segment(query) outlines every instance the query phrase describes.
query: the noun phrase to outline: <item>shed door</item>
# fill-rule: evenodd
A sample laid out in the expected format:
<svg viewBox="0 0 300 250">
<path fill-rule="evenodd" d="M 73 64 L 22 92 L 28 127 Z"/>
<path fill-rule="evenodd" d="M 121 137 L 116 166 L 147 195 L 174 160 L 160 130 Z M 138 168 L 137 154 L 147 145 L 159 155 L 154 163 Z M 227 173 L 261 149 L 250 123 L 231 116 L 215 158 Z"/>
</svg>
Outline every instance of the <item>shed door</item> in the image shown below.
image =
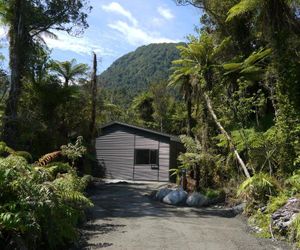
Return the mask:
<svg viewBox="0 0 300 250">
<path fill-rule="evenodd" d="M 157 149 L 135 149 L 134 156 L 134 160 L 133 179 L 136 180 L 146 180 L 159 181 L 159 150 Z"/>
</svg>

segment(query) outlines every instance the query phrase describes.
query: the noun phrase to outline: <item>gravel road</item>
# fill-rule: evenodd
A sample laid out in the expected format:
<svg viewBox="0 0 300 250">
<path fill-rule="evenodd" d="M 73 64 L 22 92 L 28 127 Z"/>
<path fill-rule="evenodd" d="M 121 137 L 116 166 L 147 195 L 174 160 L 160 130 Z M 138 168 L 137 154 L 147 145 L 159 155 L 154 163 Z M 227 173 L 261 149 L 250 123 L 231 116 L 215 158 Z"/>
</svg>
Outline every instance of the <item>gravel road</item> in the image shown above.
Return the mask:
<svg viewBox="0 0 300 250">
<path fill-rule="evenodd" d="M 133 184 L 123 183 L 98 184 L 91 194 L 91 198 L 95 205 L 89 214 L 90 219 L 82 230 L 82 238 L 79 249 L 97 249 L 106 248 L 109 250 L 117 249 L 128 250 L 141 250 L 145 249 L 154 250 L 174 250 L 178 249 L 185 250 L 254 250 L 291 249 L 283 244 L 264 239 L 259 239 L 249 233 L 248 229 L 243 219 L 239 216 L 234 216 L 229 210 L 218 208 L 208 208 L 200 209 L 185 207 L 175 207 L 163 204 L 156 201 L 152 201 L 147 195 L 161 184 L 157 183 L 137 183 Z"/>
</svg>

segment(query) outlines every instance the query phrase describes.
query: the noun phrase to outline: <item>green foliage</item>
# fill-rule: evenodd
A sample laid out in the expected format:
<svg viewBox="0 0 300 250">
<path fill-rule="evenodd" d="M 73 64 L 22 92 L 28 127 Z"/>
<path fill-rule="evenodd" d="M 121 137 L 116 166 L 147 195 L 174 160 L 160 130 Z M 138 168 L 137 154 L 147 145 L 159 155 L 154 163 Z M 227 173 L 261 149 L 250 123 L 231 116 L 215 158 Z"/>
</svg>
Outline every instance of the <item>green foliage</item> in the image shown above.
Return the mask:
<svg viewBox="0 0 300 250">
<path fill-rule="evenodd" d="M 300 215 L 299 213 L 293 221 L 289 229 L 290 240 L 292 240 L 292 242 L 296 242 L 298 248 L 299 246 L 300 248 Z"/>
<path fill-rule="evenodd" d="M 31 249 L 56 249 L 64 246 L 76 239 L 77 235 L 76 226 L 82 218 L 84 209 L 93 205 L 83 194 L 87 181 L 77 176 L 75 171 L 67 164 L 57 163 L 44 167 L 46 168 L 30 166 L 22 156 L 11 155 L 5 158 L 0 158 L 0 242 L 0 247 L 3 248 L 5 244 L 13 248 L 19 248 L 20 241 L 24 247 Z M 19 235 L 20 240 L 15 240 L 15 235 Z M 59 175 L 58 172 L 63 173 Z"/>
<path fill-rule="evenodd" d="M 33 158 L 31 154 L 29 152 L 25 151 L 17 151 L 13 153 L 13 154 L 17 156 L 21 156 L 27 160 L 27 162 L 31 163 L 32 161 L 33 163 Z"/>
<path fill-rule="evenodd" d="M 83 146 L 83 138 L 82 136 L 78 136 L 76 141 L 75 144 L 69 143 L 66 145 L 61 146 L 61 151 L 62 155 L 64 155 L 69 159 L 72 161 L 73 165 L 74 165 L 75 160 L 82 157 L 86 152 L 86 148 L 87 147 Z"/>
<path fill-rule="evenodd" d="M 0 153 L 1 155 L 6 154 L 13 154 L 14 152 L 14 150 L 7 146 L 5 142 L 1 141 L 0 144 Z"/>
<path fill-rule="evenodd" d="M 58 75 L 64 79 L 64 85 L 66 88 L 69 84 L 69 82 L 70 82 L 74 84 L 78 77 L 86 75 L 89 68 L 88 67 L 86 64 L 77 64 L 76 59 L 73 59 L 70 61 L 61 62 L 57 61 L 53 62 L 51 66 L 52 71 L 56 72 Z"/>
<path fill-rule="evenodd" d="M 224 194 L 223 191 L 224 190 L 214 189 L 208 188 L 204 190 L 204 194 L 207 198 L 212 199 L 217 198 Z"/>
<path fill-rule="evenodd" d="M 286 179 L 285 184 L 287 187 L 287 189 L 291 196 L 292 195 L 299 194 L 300 192 L 300 170 L 298 170 L 294 172 L 293 175 Z"/>
<path fill-rule="evenodd" d="M 179 154 L 178 160 L 180 163 L 179 169 L 183 169 L 188 170 L 195 172 L 195 176 L 194 176 L 201 186 L 195 188 L 219 187 L 221 184 L 221 172 L 217 165 L 218 159 L 219 161 L 219 156 L 212 151 L 205 150 L 202 145 L 199 141 L 187 136 L 182 135 L 180 138 L 185 147 L 186 152 Z"/>
<path fill-rule="evenodd" d="M 54 162 L 49 164 L 44 167 L 43 168 L 49 172 L 55 179 L 57 175 L 60 174 L 68 173 L 68 172 L 72 171 L 72 167 L 67 163 L 59 162 Z"/>
<path fill-rule="evenodd" d="M 228 13 L 228 17 L 227 17 L 226 21 L 230 21 L 234 18 L 238 16 L 242 15 L 248 12 L 256 9 L 259 4 L 261 4 L 262 1 L 258 0 L 243 0 L 241 1 L 230 9 Z"/>
<path fill-rule="evenodd" d="M 176 48 L 177 44 L 151 44 L 147 46 L 142 46 L 135 51 L 123 56 L 117 60 L 105 71 L 99 76 L 99 80 L 105 84 L 106 88 L 111 89 L 118 93 L 121 97 L 117 98 L 115 104 L 120 104 L 128 107 L 133 97 L 147 90 L 151 83 L 163 81 L 168 79 L 171 62 L 179 57 L 179 54 Z M 117 96 L 115 92 L 113 96 Z"/>
<path fill-rule="evenodd" d="M 247 201 L 246 213 L 250 214 L 258 208 L 266 205 L 268 201 L 271 196 L 275 196 L 281 189 L 279 184 L 277 180 L 273 177 L 268 174 L 262 172 L 252 176 L 252 177 L 244 181 L 240 186 L 237 192 L 237 195 Z"/>
</svg>

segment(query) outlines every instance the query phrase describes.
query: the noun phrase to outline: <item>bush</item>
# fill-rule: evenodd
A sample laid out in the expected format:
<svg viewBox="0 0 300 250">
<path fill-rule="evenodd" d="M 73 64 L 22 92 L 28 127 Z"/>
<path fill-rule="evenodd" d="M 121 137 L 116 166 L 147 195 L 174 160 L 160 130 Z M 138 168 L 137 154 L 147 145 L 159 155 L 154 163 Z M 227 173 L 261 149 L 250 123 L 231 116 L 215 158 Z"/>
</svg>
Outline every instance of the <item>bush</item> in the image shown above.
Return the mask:
<svg viewBox="0 0 300 250">
<path fill-rule="evenodd" d="M 67 172 L 73 171 L 72 167 L 67 163 L 59 162 L 54 162 L 49 164 L 44 167 L 55 179 L 57 175 L 60 174 L 69 173 Z"/>
<path fill-rule="evenodd" d="M 13 154 L 14 152 L 14 150 L 7 146 L 5 142 L 1 141 L 0 142 L 0 155 L 2 155 Z"/>
<path fill-rule="evenodd" d="M 300 247 L 300 214 L 298 214 L 296 218 L 294 220 L 290 226 L 289 231 L 289 235 L 290 239 L 292 242 L 296 242 L 297 247 Z"/>
<path fill-rule="evenodd" d="M 287 187 L 288 192 L 289 190 L 290 195 L 294 195 L 298 193 L 300 193 L 300 170 L 298 170 L 294 172 L 293 175 L 286 180 L 285 183 Z"/>
<path fill-rule="evenodd" d="M 33 158 L 31 154 L 29 152 L 23 151 L 17 151 L 13 153 L 13 154 L 17 156 L 21 156 L 27 160 L 27 162 L 31 163 L 32 161 L 33 163 Z"/>
<path fill-rule="evenodd" d="M 0 160 L 0 249 L 20 249 L 25 247 L 29 249 L 57 249 L 65 246 L 77 238 L 77 234 L 76 225 L 82 220 L 85 208 L 92 206 L 90 200 L 84 196 L 83 191 L 86 185 L 86 181 L 76 175 L 76 171 L 67 164 L 63 163 L 58 163 L 45 167 L 38 167 L 28 164 L 24 157 L 15 155 L 10 155 Z"/>
<path fill-rule="evenodd" d="M 220 198 L 218 197 L 224 196 L 224 194 L 223 190 L 216 190 L 208 188 L 204 190 L 204 194 L 207 198 L 211 199 Z"/>
<path fill-rule="evenodd" d="M 280 186 L 277 180 L 273 177 L 268 174 L 264 173 L 258 173 L 243 182 L 240 186 L 237 193 L 238 197 L 244 199 L 247 203 L 245 211 L 246 213 L 251 214 L 259 208 L 265 206 L 271 196 L 275 196 L 280 190 Z"/>
<path fill-rule="evenodd" d="M 260 229 L 259 235 L 262 237 L 269 238 L 272 236 L 270 231 L 271 217 L 273 213 L 286 204 L 288 197 L 285 193 L 280 193 L 279 195 L 274 197 L 270 197 L 269 201 L 266 207 L 262 213 L 261 209 L 256 210 L 254 214 L 250 217 L 249 222 L 251 224 L 259 227 Z M 272 232 L 275 233 L 277 232 Z"/>
</svg>

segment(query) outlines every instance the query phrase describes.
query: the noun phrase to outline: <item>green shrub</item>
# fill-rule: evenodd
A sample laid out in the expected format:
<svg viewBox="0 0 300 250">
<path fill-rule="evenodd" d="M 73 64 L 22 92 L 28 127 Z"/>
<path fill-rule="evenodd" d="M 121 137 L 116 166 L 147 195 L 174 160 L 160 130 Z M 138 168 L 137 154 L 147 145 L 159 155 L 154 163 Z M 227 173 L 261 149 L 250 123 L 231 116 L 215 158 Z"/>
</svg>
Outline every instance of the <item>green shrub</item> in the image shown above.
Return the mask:
<svg viewBox="0 0 300 250">
<path fill-rule="evenodd" d="M 271 236 L 270 227 L 271 219 L 271 215 L 269 214 L 263 213 L 259 208 L 249 219 L 248 223 L 252 226 L 258 226 L 260 230 L 258 233 L 258 236 L 265 238 L 270 238 Z"/>
<path fill-rule="evenodd" d="M 52 164 L 52 166 L 40 167 L 28 164 L 24 157 L 15 155 L 10 155 L 5 158 L 0 158 L 0 250 L 9 245 L 11 249 L 18 249 L 20 244 L 29 249 L 59 249 L 76 239 L 77 235 L 76 225 L 81 221 L 84 215 L 84 209 L 93 205 L 91 201 L 83 195 L 83 191 L 86 185 L 86 180 L 77 176 L 76 171 L 67 164 L 60 163 Z"/>
<path fill-rule="evenodd" d="M 30 163 L 33 161 L 33 157 L 32 156 L 29 152 L 23 151 L 17 151 L 13 153 L 13 154 L 17 156 L 22 156 L 24 158 Z"/>
<path fill-rule="evenodd" d="M 6 143 L 2 141 L 0 141 L 0 155 L 2 155 L 13 154 L 14 152 L 14 150 L 12 148 L 8 147 Z"/>
<path fill-rule="evenodd" d="M 59 174 L 60 174 L 69 173 L 67 172 L 73 171 L 73 169 L 68 163 L 58 162 L 54 162 L 49 164 L 44 167 L 53 177 L 55 177 Z"/>
<path fill-rule="evenodd" d="M 90 175 L 84 175 L 82 178 L 82 180 L 86 186 L 87 187 L 89 187 L 93 185 L 93 177 Z"/>
<path fill-rule="evenodd" d="M 273 177 L 268 174 L 264 173 L 258 173 L 243 182 L 238 189 L 237 196 L 245 200 L 247 203 L 245 211 L 246 213 L 251 214 L 259 208 L 266 205 L 268 201 L 271 196 L 275 196 L 280 190 L 280 186 L 277 180 Z"/>
<path fill-rule="evenodd" d="M 87 150 L 85 146 L 83 146 L 83 138 L 82 136 L 78 136 L 76 141 L 75 144 L 69 143 L 66 145 L 61 146 L 61 154 L 65 156 L 72 161 L 72 165 L 74 165 L 76 159 L 80 158 L 85 154 Z"/>
<path fill-rule="evenodd" d="M 289 228 L 289 237 L 292 242 L 296 242 L 297 247 L 300 247 L 300 214 L 297 215 L 297 216 L 291 224 Z"/>
<path fill-rule="evenodd" d="M 292 176 L 288 178 L 285 182 L 285 184 L 287 187 L 287 189 L 290 194 L 290 195 L 294 195 L 298 193 L 300 193 L 300 170 L 298 170 L 294 172 Z"/>
<path fill-rule="evenodd" d="M 212 199 L 220 197 L 220 196 L 224 195 L 224 194 L 223 190 L 213 189 L 208 188 L 204 190 L 204 194 L 207 198 Z"/>
</svg>

